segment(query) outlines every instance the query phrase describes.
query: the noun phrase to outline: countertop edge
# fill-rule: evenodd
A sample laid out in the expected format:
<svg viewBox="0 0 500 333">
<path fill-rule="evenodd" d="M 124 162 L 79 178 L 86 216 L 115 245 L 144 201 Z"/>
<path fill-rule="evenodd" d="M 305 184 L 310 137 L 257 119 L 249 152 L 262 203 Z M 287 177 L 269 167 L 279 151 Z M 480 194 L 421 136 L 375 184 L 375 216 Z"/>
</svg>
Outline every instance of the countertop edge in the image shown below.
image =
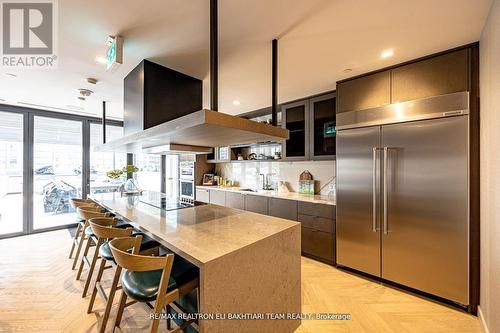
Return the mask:
<svg viewBox="0 0 500 333">
<path fill-rule="evenodd" d="M 289 200 L 305 202 L 321 204 L 336 206 L 336 202 L 328 199 L 316 198 L 311 195 L 304 194 L 300 194 L 296 192 L 280 193 L 272 194 L 264 192 L 260 192 L 242 191 L 235 188 L 226 188 L 217 186 L 197 185 L 196 184 L 196 188 L 202 189 L 223 191 L 235 193 L 239 193 L 245 195 L 251 195 Z M 288 193 L 293 193 L 294 197 L 287 196 Z M 313 196 L 318 196 L 317 194 Z"/>
</svg>

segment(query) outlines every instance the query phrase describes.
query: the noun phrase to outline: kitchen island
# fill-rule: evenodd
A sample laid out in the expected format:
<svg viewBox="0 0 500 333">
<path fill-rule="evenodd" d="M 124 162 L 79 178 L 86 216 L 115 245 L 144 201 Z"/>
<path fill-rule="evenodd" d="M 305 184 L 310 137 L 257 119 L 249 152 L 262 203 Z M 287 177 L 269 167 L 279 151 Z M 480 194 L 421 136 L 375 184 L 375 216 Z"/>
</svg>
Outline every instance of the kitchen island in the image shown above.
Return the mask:
<svg viewBox="0 0 500 333">
<path fill-rule="evenodd" d="M 267 319 L 266 314 L 299 314 L 301 310 L 301 231 L 299 223 L 292 221 L 210 204 L 174 210 L 164 210 L 141 201 L 141 196 L 123 197 L 118 193 L 94 194 L 92 199 L 156 240 L 176 254 L 181 256 L 198 267 L 200 274 L 200 289 L 199 312 L 206 314 L 263 314 L 263 320 L 200 320 L 200 332 L 293 332 L 301 324 L 296 315 L 293 319 L 275 320 Z"/>
</svg>

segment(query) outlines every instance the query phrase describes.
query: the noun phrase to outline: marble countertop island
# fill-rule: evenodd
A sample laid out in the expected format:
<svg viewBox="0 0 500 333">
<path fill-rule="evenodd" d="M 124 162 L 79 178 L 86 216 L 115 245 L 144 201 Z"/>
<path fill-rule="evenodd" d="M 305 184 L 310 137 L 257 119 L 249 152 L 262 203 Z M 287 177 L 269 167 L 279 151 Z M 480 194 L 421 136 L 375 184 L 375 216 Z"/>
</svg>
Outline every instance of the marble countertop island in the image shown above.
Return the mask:
<svg viewBox="0 0 500 333">
<path fill-rule="evenodd" d="M 119 193 L 93 194 L 93 200 L 121 217 L 171 250 L 199 267 L 200 271 L 200 312 L 207 314 L 228 313 L 301 313 L 301 281 L 300 270 L 301 256 L 300 224 L 292 221 L 210 204 L 168 211 L 163 210 L 140 201 L 140 197 L 121 197 Z M 292 332 L 301 324 L 299 319 L 281 320 L 200 320 L 200 332 Z"/>
</svg>

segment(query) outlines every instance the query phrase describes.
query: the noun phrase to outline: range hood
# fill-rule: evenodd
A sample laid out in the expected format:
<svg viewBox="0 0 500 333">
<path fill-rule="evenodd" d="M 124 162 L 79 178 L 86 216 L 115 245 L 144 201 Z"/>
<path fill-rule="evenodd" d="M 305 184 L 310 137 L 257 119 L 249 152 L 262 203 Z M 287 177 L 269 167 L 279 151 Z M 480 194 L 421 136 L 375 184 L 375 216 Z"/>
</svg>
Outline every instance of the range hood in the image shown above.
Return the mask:
<svg viewBox="0 0 500 333">
<path fill-rule="evenodd" d="M 165 154 L 183 153 L 198 154 L 206 154 L 210 152 L 212 147 L 227 146 L 242 144 L 248 144 L 260 142 L 287 140 L 290 133 L 285 129 L 214 111 L 204 109 L 155 126 L 97 147 L 97 151 L 109 151 L 133 153 L 143 151 L 148 153 Z"/>
<path fill-rule="evenodd" d="M 289 138 L 289 131 L 283 128 L 260 123 L 239 117 L 217 112 L 218 107 L 217 74 L 218 70 L 217 51 L 217 0 L 210 0 L 210 46 L 211 110 L 202 109 L 202 81 L 198 79 L 146 60 L 141 61 L 124 79 L 124 137 L 95 148 L 100 151 L 109 151 L 133 153 L 141 152 L 157 154 L 208 154 L 215 147 L 250 144 L 269 141 L 278 142 Z"/>
</svg>

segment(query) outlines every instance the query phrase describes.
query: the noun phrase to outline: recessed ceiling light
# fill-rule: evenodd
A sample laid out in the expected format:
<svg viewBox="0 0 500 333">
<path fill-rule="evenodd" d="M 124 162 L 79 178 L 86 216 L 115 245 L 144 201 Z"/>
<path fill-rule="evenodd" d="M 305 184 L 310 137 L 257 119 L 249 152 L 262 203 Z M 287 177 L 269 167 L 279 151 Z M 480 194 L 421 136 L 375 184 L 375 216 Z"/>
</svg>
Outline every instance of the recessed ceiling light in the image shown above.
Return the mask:
<svg viewBox="0 0 500 333">
<path fill-rule="evenodd" d="M 95 61 L 100 64 L 107 64 L 107 58 L 100 56 L 96 56 Z"/>
<path fill-rule="evenodd" d="M 351 68 L 347 68 L 342 71 L 345 73 L 349 73 L 353 71 L 353 69 Z"/>
<path fill-rule="evenodd" d="M 6 75 L 13 78 L 17 78 L 17 75 L 13 73 L 5 73 L 5 75 Z"/>
<path fill-rule="evenodd" d="M 238 100 L 233 100 L 233 105 L 240 105 L 240 101 Z"/>
<path fill-rule="evenodd" d="M 381 58 L 385 58 L 392 57 L 394 55 L 394 51 L 391 49 L 387 50 L 386 50 L 381 53 Z"/>
</svg>

